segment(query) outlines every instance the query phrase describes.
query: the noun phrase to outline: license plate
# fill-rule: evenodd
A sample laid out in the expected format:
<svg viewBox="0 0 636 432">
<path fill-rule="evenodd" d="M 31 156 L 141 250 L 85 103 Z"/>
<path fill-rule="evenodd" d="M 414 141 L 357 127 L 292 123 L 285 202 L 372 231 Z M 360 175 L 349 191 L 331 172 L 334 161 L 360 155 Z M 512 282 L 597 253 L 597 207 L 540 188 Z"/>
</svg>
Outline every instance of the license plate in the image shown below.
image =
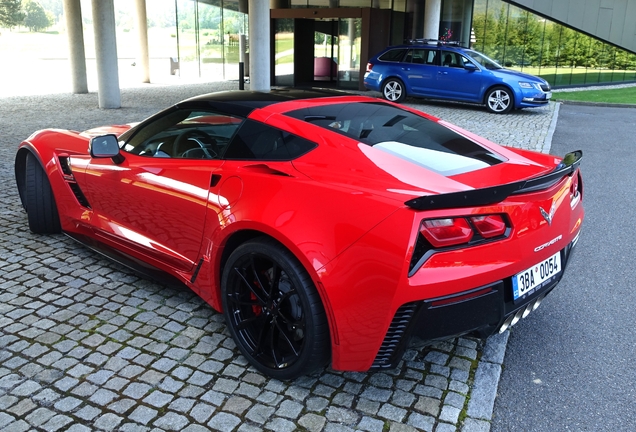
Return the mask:
<svg viewBox="0 0 636 432">
<path fill-rule="evenodd" d="M 551 282 L 555 276 L 561 272 L 561 264 L 560 251 L 552 256 L 526 270 L 521 272 L 514 276 L 512 280 L 513 284 L 513 297 L 515 301 L 535 292 Z"/>
<path fill-rule="evenodd" d="M 546 93 L 546 98 L 547 100 L 551 99 L 552 95 L 552 92 L 550 91 Z"/>
</svg>

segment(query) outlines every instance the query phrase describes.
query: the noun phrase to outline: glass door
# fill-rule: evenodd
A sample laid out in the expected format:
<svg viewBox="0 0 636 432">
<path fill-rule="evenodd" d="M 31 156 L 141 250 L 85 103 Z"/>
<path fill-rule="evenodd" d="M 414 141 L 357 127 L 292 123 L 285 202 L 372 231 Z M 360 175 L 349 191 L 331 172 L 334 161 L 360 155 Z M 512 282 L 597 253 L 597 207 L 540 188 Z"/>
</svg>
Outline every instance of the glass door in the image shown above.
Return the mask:
<svg viewBox="0 0 636 432">
<path fill-rule="evenodd" d="M 294 19 L 288 18 L 274 20 L 275 31 L 274 52 L 274 84 L 278 86 L 294 86 Z"/>
<path fill-rule="evenodd" d="M 339 39 L 337 29 L 338 20 L 328 19 L 315 19 L 314 36 L 314 81 L 321 81 L 334 82 L 337 80 L 338 68 L 338 43 Z"/>
<path fill-rule="evenodd" d="M 339 20 L 338 55 L 337 67 L 338 87 L 346 89 L 358 89 L 360 78 L 360 60 L 361 38 L 361 32 L 362 22 L 361 18 L 344 18 Z"/>
</svg>

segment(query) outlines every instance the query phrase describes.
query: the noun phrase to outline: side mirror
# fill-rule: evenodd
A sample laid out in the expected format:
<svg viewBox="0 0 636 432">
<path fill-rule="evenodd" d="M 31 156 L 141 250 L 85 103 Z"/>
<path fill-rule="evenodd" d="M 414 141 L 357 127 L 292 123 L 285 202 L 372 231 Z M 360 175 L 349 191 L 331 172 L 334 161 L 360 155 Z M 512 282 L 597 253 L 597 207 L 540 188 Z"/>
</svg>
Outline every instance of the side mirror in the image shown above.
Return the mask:
<svg viewBox="0 0 636 432">
<path fill-rule="evenodd" d="M 474 64 L 470 63 L 465 63 L 463 68 L 469 71 L 476 71 L 477 69 L 477 68 Z"/>
<path fill-rule="evenodd" d="M 114 163 L 120 164 L 124 159 L 120 152 L 118 140 L 116 136 L 112 134 L 98 136 L 91 138 L 89 145 L 89 150 L 91 157 L 98 158 L 112 158 Z"/>
</svg>

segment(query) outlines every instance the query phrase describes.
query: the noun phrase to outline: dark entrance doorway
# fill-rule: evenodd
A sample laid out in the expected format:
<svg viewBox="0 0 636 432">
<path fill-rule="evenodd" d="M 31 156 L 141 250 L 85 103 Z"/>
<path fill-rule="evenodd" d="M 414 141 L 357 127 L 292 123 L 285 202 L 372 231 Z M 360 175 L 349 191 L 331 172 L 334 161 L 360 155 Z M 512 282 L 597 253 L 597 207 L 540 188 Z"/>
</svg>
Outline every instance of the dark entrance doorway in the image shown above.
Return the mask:
<svg viewBox="0 0 636 432">
<path fill-rule="evenodd" d="M 369 56 L 389 45 L 390 11 L 366 8 L 349 8 L 347 9 L 271 9 L 272 27 L 272 85 L 281 86 L 314 86 L 364 90 L 363 78 Z M 374 32 L 370 34 L 370 23 L 373 18 Z"/>
</svg>

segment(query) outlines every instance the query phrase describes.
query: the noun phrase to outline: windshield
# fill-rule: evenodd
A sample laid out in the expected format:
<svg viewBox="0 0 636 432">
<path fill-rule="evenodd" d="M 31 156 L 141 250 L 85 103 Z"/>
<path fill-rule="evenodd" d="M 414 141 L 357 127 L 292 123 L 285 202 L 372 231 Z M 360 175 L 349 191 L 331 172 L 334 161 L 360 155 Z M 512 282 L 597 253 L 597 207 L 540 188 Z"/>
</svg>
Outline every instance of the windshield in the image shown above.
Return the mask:
<svg viewBox="0 0 636 432">
<path fill-rule="evenodd" d="M 471 50 L 465 50 L 465 53 L 469 54 L 472 58 L 474 60 L 480 64 L 480 65 L 489 70 L 503 69 L 503 67 L 496 62 L 483 54 L 479 52 Z"/>
</svg>

